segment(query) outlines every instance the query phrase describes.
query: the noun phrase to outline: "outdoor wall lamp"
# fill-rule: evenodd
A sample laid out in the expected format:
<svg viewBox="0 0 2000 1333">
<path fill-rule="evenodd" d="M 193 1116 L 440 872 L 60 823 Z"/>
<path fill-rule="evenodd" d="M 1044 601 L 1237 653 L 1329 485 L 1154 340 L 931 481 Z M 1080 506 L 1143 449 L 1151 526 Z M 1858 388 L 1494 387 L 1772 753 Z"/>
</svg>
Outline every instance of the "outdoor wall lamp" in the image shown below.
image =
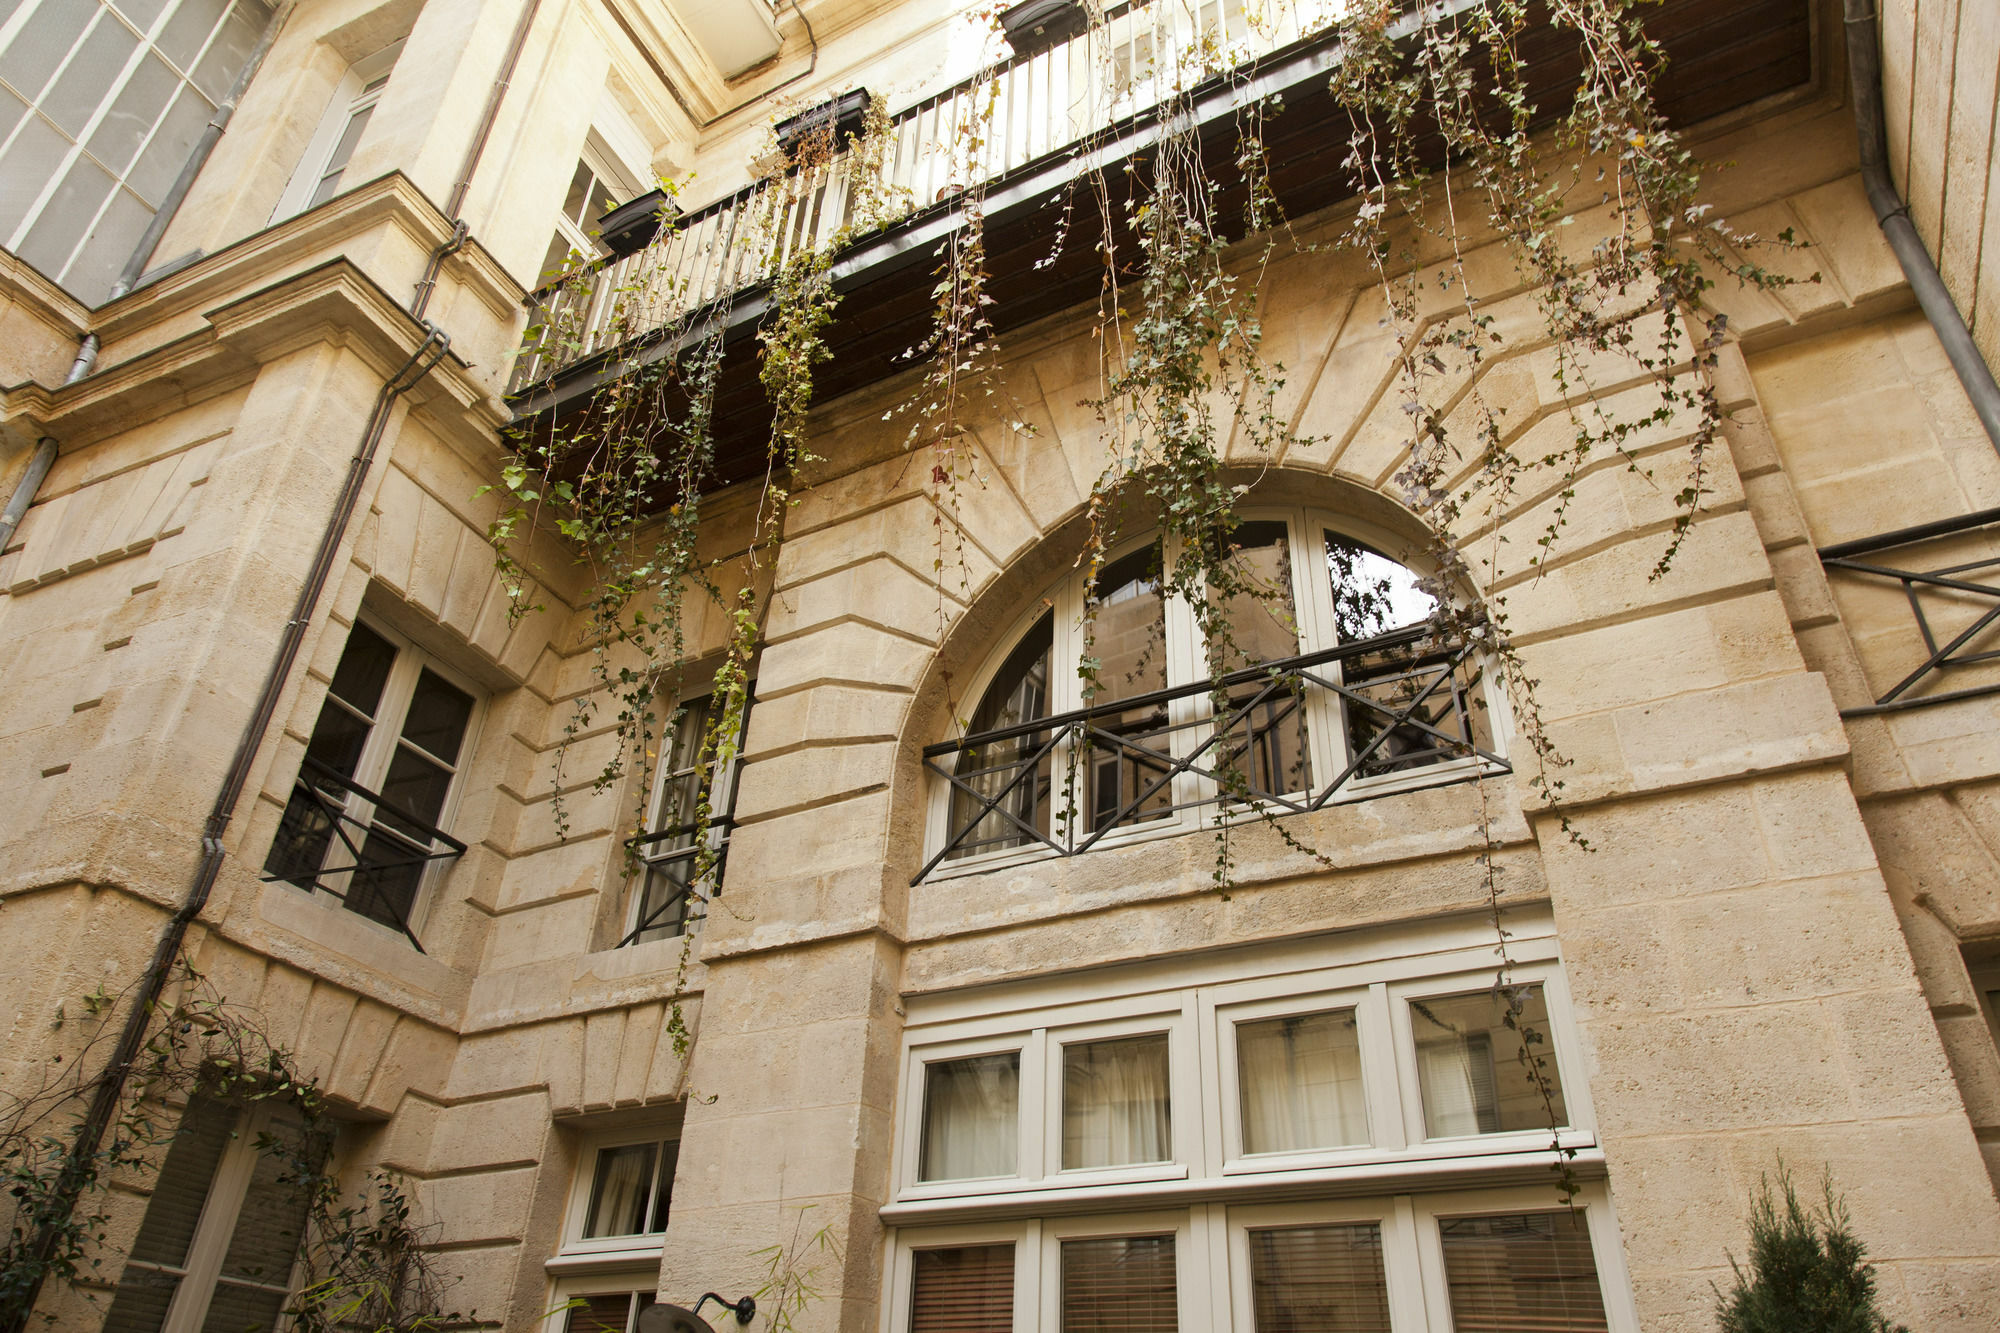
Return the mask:
<svg viewBox="0 0 2000 1333">
<path fill-rule="evenodd" d="M 734 1314 L 738 1325 L 748 1324 L 755 1314 L 756 1309 L 754 1297 L 746 1296 L 733 1303 L 725 1300 L 716 1293 L 710 1292 L 703 1295 L 692 1309 L 658 1303 L 641 1311 L 638 1318 L 638 1333 L 714 1333 L 713 1327 L 699 1317 L 698 1312 L 702 1305 L 712 1300 Z"/>
</svg>

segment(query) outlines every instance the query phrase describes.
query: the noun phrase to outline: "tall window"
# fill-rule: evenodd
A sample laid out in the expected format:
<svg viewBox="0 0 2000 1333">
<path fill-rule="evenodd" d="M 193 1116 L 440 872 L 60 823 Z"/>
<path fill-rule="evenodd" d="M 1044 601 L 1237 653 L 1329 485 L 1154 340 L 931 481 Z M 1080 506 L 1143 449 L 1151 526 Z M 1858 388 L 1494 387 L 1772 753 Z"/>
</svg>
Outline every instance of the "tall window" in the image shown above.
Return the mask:
<svg viewBox="0 0 2000 1333">
<path fill-rule="evenodd" d="M 747 730 L 750 702 L 747 698 L 735 739 L 736 758 L 715 773 L 712 756 L 702 754 L 717 701 L 706 695 L 681 702 L 662 747 L 647 832 L 632 842 L 642 867 L 628 906 L 620 946 L 679 936 L 704 915 L 706 898 L 718 889 L 733 827 L 734 798 L 743 738 Z M 697 822 L 703 784 L 709 784 L 710 813 L 706 828 Z M 704 856 L 712 861 L 713 873 L 703 876 Z"/>
<path fill-rule="evenodd" d="M 656 1130 L 598 1136 L 587 1143 L 581 1156 L 565 1222 L 564 1245 L 547 1266 L 553 1282 L 546 1333 L 635 1333 L 638 1314 L 655 1302 L 664 1233 L 668 1223 L 679 1150 L 677 1112 L 671 1123 Z"/>
<path fill-rule="evenodd" d="M 105 299 L 223 96 L 238 78 L 273 12 L 262 0 L 26 0 L 0 23 L 0 242 L 89 304 Z"/>
<path fill-rule="evenodd" d="M 538 280 L 543 285 L 556 279 L 572 256 L 588 261 L 606 252 L 596 236 L 597 220 L 616 205 L 633 198 L 640 192 L 613 162 L 610 154 L 593 142 L 588 143 L 576 165 L 559 212 Z"/>
<path fill-rule="evenodd" d="M 339 190 L 349 164 L 387 85 L 403 45 L 400 41 L 352 65 L 335 90 L 318 127 L 273 216 L 279 219 L 318 205 L 333 197 Z"/>
<path fill-rule="evenodd" d="M 1120 992 L 1115 976 L 1011 986 L 1004 1000 L 962 994 L 909 1005 L 893 1192 L 882 1218 L 893 1228 L 887 1295 L 893 1332 L 1028 1329 L 1262 1333 L 1379 1330 L 1383 1333 L 1636 1333 L 1607 1194 L 1593 1182 L 1567 1211 L 1550 1183 L 1551 1133 L 1577 1152 L 1575 1170 L 1592 1181 L 1602 1174 L 1565 1008 L 1562 974 L 1545 924 L 1524 924 L 1515 984 L 1497 994 L 1474 926 L 1340 939 L 1311 962 L 1295 946 L 1195 964 L 1143 979 L 1158 989 Z"/>
<path fill-rule="evenodd" d="M 276 1328 L 286 1302 L 308 1207 L 306 1191 L 291 1175 L 289 1159 L 257 1149 L 261 1137 L 302 1145 L 307 1161 L 324 1155 L 325 1143 L 304 1143 L 305 1127 L 295 1108 L 272 1100 L 244 1108 L 198 1095 L 190 1103 L 158 1174 L 141 1226 L 117 1286 L 104 1327 L 107 1333 L 197 1333 L 225 1329 L 237 1333 Z"/>
<path fill-rule="evenodd" d="M 1504 765 L 1495 744 L 1495 704 L 1476 653 L 1425 631 L 1437 604 L 1416 573 L 1312 510 L 1252 511 L 1219 554 L 1230 588 L 1209 591 L 1211 642 L 1194 608 L 1168 591 L 1173 552 L 1145 539 L 1114 553 L 1092 586 L 1076 571 L 1052 586 L 975 682 L 965 733 L 927 752 L 936 783 L 926 871 L 975 869 L 1199 826 L 1205 805 L 1259 803 L 1278 814 L 1466 778 Z"/>
<path fill-rule="evenodd" d="M 478 702 L 470 689 L 433 658 L 387 630 L 359 620 L 353 626 L 301 764 L 301 770 L 265 864 L 266 877 L 333 894 L 355 913 L 400 930 L 415 943 L 415 914 L 428 865 L 465 849 L 443 832 Z"/>
</svg>

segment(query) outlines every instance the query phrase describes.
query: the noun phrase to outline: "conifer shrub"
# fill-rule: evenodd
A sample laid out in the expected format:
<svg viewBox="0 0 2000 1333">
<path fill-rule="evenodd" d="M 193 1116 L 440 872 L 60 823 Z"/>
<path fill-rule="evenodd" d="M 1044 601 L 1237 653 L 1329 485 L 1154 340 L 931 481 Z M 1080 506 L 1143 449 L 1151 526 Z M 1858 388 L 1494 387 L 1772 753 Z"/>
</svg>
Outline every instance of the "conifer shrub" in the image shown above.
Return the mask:
<svg viewBox="0 0 2000 1333">
<path fill-rule="evenodd" d="M 1865 1247 L 1855 1234 L 1844 1200 L 1835 1192 L 1830 1169 L 1822 1179 L 1823 1201 L 1810 1206 L 1802 1203 L 1789 1170 L 1780 1164 L 1775 1179 L 1763 1177 L 1750 1214 L 1750 1245 L 1747 1264 L 1730 1258 L 1735 1280 L 1727 1294 L 1717 1289 L 1717 1317 L 1721 1333 L 1910 1333 L 1905 1326 L 1891 1323 L 1877 1309 L 1874 1270 L 1864 1259 Z"/>
</svg>

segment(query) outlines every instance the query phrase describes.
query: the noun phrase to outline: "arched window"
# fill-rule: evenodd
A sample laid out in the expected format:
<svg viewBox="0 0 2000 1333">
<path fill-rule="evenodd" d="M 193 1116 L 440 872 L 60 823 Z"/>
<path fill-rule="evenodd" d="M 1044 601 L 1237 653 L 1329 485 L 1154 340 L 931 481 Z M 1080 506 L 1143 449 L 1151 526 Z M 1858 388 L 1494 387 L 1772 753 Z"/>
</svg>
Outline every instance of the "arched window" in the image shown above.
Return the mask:
<svg viewBox="0 0 2000 1333">
<path fill-rule="evenodd" d="M 925 752 L 937 780 L 926 874 L 1087 850 L 1105 842 L 1195 827 L 1219 804 L 1296 812 L 1505 769 L 1494 736 L 1495 704 L 1479 657 L 1470 645 L 1440 636 L 1432 622 L 1437 603 L 1418 574 L 1386 553 L 1391 541 L 1313 510 L 1255 510 L 1234 530 L 1226 556 L 1234 591 L 1213 593 L 1217 616 L 1205 616 L 1166 589 L 1165 562 L 1174 557 L 1152 538 L 1114 549 L 1086 603 L 1086 578 L 1077 570 L 1047 590 L 975 681 L 963 734 Z"/>
</svg>

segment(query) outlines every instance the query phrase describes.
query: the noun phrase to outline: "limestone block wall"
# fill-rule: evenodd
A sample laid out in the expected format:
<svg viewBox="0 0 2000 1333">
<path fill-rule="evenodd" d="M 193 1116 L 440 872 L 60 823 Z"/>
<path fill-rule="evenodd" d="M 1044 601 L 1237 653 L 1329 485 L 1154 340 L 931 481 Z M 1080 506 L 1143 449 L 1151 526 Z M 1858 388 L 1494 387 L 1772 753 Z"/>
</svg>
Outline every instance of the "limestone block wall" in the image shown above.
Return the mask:
<svg viewBox="0 0 2000 1333">
<path fill-rule="evenodd" d="M 1575 476 L 1532 471 L 1504 523 L 1472 514 L 1462 541 L 1488 591 L 1504 602 L 1551 731 L 1570 759 L 1567 813 L 1593 852 L 1518 780 L 1483 812 L 1498 840 L 1506 901 L 1552 906 L 1644 1328 L 1695 1331 L 1742 1253 L 1748 1196 L 1780 1160 L 1832 1169 L 1898 1316 L 1922 1327 L 1986 1328 L 2000 1307 L 1999 1205 L 1980 1181 L 1981 1149 L 1891 894 L 1895 872 L 1856 800 L 1866 763 L 1801 611 L 1810 553 L 1786 530 L 1779 424 L 1810 392 L 1766 372 L 1791 363 L 1816 389 L 1821 416 L 1793 436 L 1803 469 L 1838 472 L 1828 398 L 1872 383 L 1829 348 L 1844 338 L 1922 358 L 1906 302 L 1864 211 L 1840 108 L 1814 105 L 1766 118 L 1711 145 L 1740 164 L 1714 187 L 1729 212 L 1792 226 L 1811 248 L 1775 259 L 1821 277 L 1770 298 L 1721 293 L 1745 335 L 1713 368 L 1728 444 L 1695 455 L 1686 421 L 1665 423 Z M 1151 842 L 909 887 L 922 859 L 925 788 L 917 753 L 969 707 L 961 684 L 1075 556 L 1081 501 L 1105 463 L 1089 330 L 1058 321 L 1012 338 L 1002 374 L 1008 407 L 968 429 L 980 483 L 945 517 L 965 536 L 938 558 L 935 502 L 880 421 L 898 386 L 834 405 L 820 416 L 815 452 L 825 458 L 788 522 L 759 676 L 726 911 L 711 918 L 704 947 L 703 1026 L 690 1068 L 683 1191 L 668 1240 L 663 1292 L 734 1289 L 808 1203 L 846 1244 L 841 1299 L 809 1312 L 811 1327 L 870 1329 L 877 1316 L 901 997 L 1366 924 L 1448 917 L 1485 900 L 1476 852 L 1483 823 L 1475 788 L 1389 798 L 1294 821 L 1335 862 L 1323 870 L 1252 827 L 1237 836 L 1239 887 L 1226 902 L 1206 888 L 1213 848 L 1200 836 Z M 1413 531 L 1392 499 L 1403 416 L 1394 395 L 1389 336 L 1364 271 L 1335 252 L 1298 253 L 1273 263 L 1263 323 L 1288 372 L 1280 407 L 1303 440 L 1261 475 L 1240 441 L 1231 453 L 1262 493 L 1351 513 L 1392 531 Z M 1569 436 L 1529 292 L 1509 292 L 1497 246 L 1467 261 L 1490 278 L 1485 308 L 1510 349 L 1488 361 L 1476 387 L 1503 411 L 1510 446 L 1538 458 Z M 1698 477 L 1706 508 L 1671 571 L 1651 578 L 1675 515 L 1669 496 Z M 1563 490 L 1575 487 L 1560 554 L 1538 572 L 1525 563 Z M 1911 466 L 1972 466 L 1948 424 L 1923 433 L 1930 451 Z M 1834 485 L 1823 492 L 1844 524 L 1858 499 Z M 1643 395 L 1603 363 L 1596 388 Z M 1948 385 L 1915 389 L 1953 420 Z"/>
</svg>

